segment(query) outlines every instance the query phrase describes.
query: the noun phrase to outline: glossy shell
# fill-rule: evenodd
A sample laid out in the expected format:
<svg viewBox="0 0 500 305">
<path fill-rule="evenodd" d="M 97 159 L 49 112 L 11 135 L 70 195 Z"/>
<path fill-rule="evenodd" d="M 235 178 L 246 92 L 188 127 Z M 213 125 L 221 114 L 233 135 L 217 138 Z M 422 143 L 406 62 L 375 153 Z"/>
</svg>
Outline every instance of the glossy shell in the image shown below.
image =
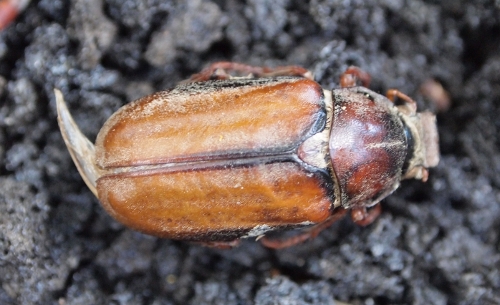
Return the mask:
<svg viewBox="0 0 500 305">
<path fill-rule="evenodd" d="M 322 222 L 329 217 L 334 201 L 331 179 L 323 172 L 302 166 L 295 152 L 303 141 L 324 129 L 326 121 L 323 91 L 317 83 L 303 78 L 270 79 L 219 81 L 181 85 L 172 90 L 153 94 L 123 107 L 108 120 L 97 137 L 96 146 L 97 165 L 107 172 L 97 180 L 98 197 L 108 212 L 123 223 L 140 231 L 163 237 L 191 240 L 231 240 L 243 235 L 257 236 L 271 228 L 298 226 Z"/>
<path fill-rule="evenodd" d="M 263 241 L 268 247 L 279 247 L 291 245 L 313 236 L 344 214 L 346 209 L 353 208 L 356 223 L 366 224 L 375 219 L 367 214 L 366 208 L 374 205 L 396 189 L 403 178 L 427 179 L 427 167 L 435 166 L 439 159 L 435 116 L 429 113 L 417 113 L 415 101 L 395 89 L 386 98 L 363 87 L 324 90 L 310 78 L 308 70 L 294 66 L 278 67 L 274 69 L 247 66 L 243 64 L 222 62 L 216 63 L 190 79 L 191 83 L 179 85 L 173 89 L 149 95 L 124 106 L 109 118 L 98 135 L 95 146 L 82 134 L 69 112 L 60 92 L 56 90 L 59 125 L 67 146 L 85 182 L 110 214 L 125 225 L 145 233 L 162 237 L 202 242 L 207 245 L 230 246 L 240 237 L 261 237 L 269 230 L 312 227 L 285 242 Z M 343 75 L 343 86 L 353 84 L 357 76 L 370 79 L 357 68 L 349 68 Z M 232 77 L 220 69 L 236 70 L 259 74 L 262 78 Z M 395 105 L 389 99 L 402 98 L 403 104 Z M 283 74 L 296 76 L 268 77 Z M 223 80 L 209 80 L 214 76 Z"/>
<path fill-rule="evenodd" d="M 386 98 L 361 86 L 335 90 L 333 95 L 334 101 L 334 114 L 329 145 L 333 168 L 340 186 L 341 201 L 346 208 L 357 206 L 371 206 L 393 192 L 398 186 L 403 174 L 402 170 L 408 151 L 408 144 L 405 134 L 404 125 L 396 107 Z"/>
</svg>

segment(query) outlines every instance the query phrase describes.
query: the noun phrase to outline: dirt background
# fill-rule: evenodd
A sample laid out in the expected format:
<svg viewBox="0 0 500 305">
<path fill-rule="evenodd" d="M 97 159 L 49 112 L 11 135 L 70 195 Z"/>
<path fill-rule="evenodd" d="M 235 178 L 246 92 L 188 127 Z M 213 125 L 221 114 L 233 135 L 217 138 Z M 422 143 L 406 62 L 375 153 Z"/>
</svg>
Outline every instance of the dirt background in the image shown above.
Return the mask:
<svg viewBox="0 0 500 305">
<path fill-rule="evenodd" d="M 500 304 L 500 55 L 500 1 L 419 0 L 314 0 L 180 1 L 142 0 L 32 0 L 27 9 L 0 36 L 0 304 L 341 304 Z M 338 88 L 338 75 L 351 63 L 361 67 L 373 75 L 372 89 L 381 92 L 394 87 L 417 99 L 419 108 L 438 112 L 442 159 L 438 167 L 431 170 L 429 182 L 407 181 L 395 193 L 383 202 L 383 215 L 369 227 L 358 227 L 347 217 L 312 241 L 286 250 L 269 250 L 250 240 L 233 250 L 208 249 L 183 242 L 156 239 L 129 230 L 108 217 L 78 175 L 57 128 L 53 87 L 61 89 L 75 118 L 84 132 L 93 140 L 104 120 L 123 104 L 157 90 L 165 89 L 218 59 L 270 66 L 296 64 L 310 68 L 324 88 Z M 450 102 L 421 93 L 420 86 L 430 78 L 440 83 L 450 95 Z"/>
</svg>

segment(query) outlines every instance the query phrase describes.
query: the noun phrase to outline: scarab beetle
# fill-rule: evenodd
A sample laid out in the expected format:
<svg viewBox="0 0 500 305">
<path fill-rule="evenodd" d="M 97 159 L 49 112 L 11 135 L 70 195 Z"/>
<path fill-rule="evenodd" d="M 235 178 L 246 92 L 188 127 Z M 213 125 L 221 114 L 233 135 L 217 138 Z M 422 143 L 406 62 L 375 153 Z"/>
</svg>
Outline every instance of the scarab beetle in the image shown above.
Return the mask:
<svg viewBox="0 0 500 305">
<path fill-rule="evenodd" d="M 365 225 L 373 221 L 380 211 L 375 205 L 398 187 L 402 179 L 411 178 L 427 180 L 428 168 L 437 165 L 439 158 L 437 129 L 434 115 L 428 112 L 417 113 L 415 101 L 396 90 L 388 90 L 387 98 L 367 89 L 371 77 L 359 68 L 351 67 L 342 74 L 339 89 L 325 90 L 313 80 L 311 72 L 296 66 L 266 68 L 219 61 L 172 89 L 152 94 L 125 105 L 110 117 L 98 134 L 95 146 L 81 133 L 71 116 L 60 92 L 56 90 L 59 125 L 65 142 L 82 177 L 108 213 L 123 224 L 145 233 L 161 237 L 198 242 L 211 246 L 228 247 L 236 245 L 240 238 L 257 237 L 268 247 L 278 248 L 290 246 L 314 236 L 351 209 L 354 222 Z M 265 237 L 266 231 L 299 229 L 299 233 L 285 239 Z M 402 103 L 394 104 L 397 97 Z"/>
</svg>

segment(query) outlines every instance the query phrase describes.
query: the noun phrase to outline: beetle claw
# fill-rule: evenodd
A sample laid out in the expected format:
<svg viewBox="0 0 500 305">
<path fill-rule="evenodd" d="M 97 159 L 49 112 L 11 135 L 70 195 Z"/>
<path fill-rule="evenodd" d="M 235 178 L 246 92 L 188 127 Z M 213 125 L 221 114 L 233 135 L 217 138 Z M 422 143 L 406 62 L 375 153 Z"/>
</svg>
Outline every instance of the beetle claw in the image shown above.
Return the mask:
<svg viewBox="0 0 500 305">
<path fill-rule="evenodd" d="M 62 93 L 58 89 L 54 89 L 56 100 L 58 116 L 58 123 L 65 143 L 78 170 L 86 184 L 95 196 L 97 196 L 96 183 L 97 179 L 100 177 L 100 170 L 94 165 L 95 147 L 80 130 L 70 113 L 64 100 Z"/>
</svg>

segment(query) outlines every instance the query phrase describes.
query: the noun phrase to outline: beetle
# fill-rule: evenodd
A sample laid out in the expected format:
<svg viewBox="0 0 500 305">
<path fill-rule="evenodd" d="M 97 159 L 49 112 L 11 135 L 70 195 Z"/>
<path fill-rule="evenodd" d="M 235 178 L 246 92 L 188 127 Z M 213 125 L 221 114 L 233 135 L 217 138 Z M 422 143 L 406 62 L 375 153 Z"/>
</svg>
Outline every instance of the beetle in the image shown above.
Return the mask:
<svg viewBox="0 0 500 305">
<path fill-rule="evenodd" d="M 340 76 L 340 89 L 326 90 L 313 80 L 312 73 L 299 66 L 258 67 L 232 62 L 217 62 L 172 89 L 148 95 L 122 107 L 109 118 L 100 131 L 94 146 L 81 132 L 71 116 L 60 92 L 56 90 L 58 121 L 65 143 L 83 179 L 108 213 L 120 222 L 136 230 L 159 237 L 196 242 L 209 246 L 225 248 L 237 245 L 240 238 L 257 237 L 266 247 L 279 248 L 291 246 L 313 237 L 351 210 L 352 219 L 361 226 L 371 223 L 380 212 L 378 203 L 398 187 L 402 179 L 413 178 L 427 180 L 428 168 L 436 166 L 439 160 L 438 139 L 435 117 L 431 112 L 417 112 L 415 100 L 392 88 L 385 97 L 366 88 L 371 77 L 360 68 L 350 67 Z M 265 237 L 268 231 L 298 229 L 297 234 L 284 238 Z"/>
</svg>

